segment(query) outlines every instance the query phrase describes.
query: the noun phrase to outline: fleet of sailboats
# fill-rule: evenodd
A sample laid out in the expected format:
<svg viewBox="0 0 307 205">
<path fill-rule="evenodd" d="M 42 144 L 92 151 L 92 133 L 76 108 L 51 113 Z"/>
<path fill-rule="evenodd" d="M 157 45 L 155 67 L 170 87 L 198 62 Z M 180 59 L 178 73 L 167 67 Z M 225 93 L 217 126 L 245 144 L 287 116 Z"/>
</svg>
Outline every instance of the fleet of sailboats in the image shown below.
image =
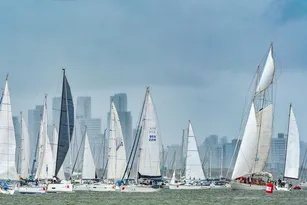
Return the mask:
<svg viewBox="0 0 307 205">
<path fill-rule="evenodd" d="M 0 190 L 2 194 L 14 194 L 15 190 L 24 194 L 42 194 L 52 192 L 90 191 L 147 192 L 155 192 L 160 190 L 164 183 L 163 176 L 163 160 L 161 154 L 162 143 L 159 128 L 158 118 L 149 87 L 147 87 L 131 151 L 127 157 L 121 122 L 114 101 L 111 101 L 108 145 L 106 171 L 101 181 L 97 176 L 94 154 L 92 152 L 86 126 L 76 159 L 71 156 L 73 138 L 77 136 L 74 132 L 75 124 L 74 105 L 70 86 L 64 68 L 63 75 L 59 130 L 54 125 L 51 139 L 47 131 L 48 119 L 47 94 L 45 96 L 37 143 L 35 160 L 30 163 L 30 140 L 27 126 L 21 112 L 20 117 L 21 142 L 20 147 L 20 170 L 17 175 L 15 155 L 16 145 L 9 90 L 8 85 L 8 76 L 6 77 L 5 84 L 0 103 L 0 180 L 22 181 L 19 187 L 17 183 Z M 272 181 L 272 174 L 265 171 L 272 139 L 274 112 L 273 86 L 275 77 L 275 64 L 273 54 L 273 45 L 271 45 L 268 52 L 267 57 L 262 70 L 258 69 L 254 82 L 254 88 L 244 129 L 243 129 L 241 142 L 232 175 L 231 188 L 237 190 L 265 190 L 267 181 Z M 174 154 L 172 178 L 166 187 L 172 190 L 188 189 L 193 190 L 227 186 L 213 183 L 209 186 L 204 184 L 205 176 L 192 123 L 189 120 L 186 141 L 183 133 L 180 155 Z M 298 180 L 300 176 L 300 138 L 297 124 L 291 104 L 289 109 L 288 130 L 286 141 L 286 151 L 283 181 L 278 182 L 275 189 L 279 191 L 288 191 L 292 189 L 292 185 L 288 180 Z M 74 175 L 77 161 L 82 161 L 80 178 Z M 180 177 L 176 180 L 176 159 L 180 156 Z M 70 159 L 70 169 L 69 173 L 64 174 L 64 161 Z M 221 177 L 223 172 L 221 163 Z"/>
</svg>

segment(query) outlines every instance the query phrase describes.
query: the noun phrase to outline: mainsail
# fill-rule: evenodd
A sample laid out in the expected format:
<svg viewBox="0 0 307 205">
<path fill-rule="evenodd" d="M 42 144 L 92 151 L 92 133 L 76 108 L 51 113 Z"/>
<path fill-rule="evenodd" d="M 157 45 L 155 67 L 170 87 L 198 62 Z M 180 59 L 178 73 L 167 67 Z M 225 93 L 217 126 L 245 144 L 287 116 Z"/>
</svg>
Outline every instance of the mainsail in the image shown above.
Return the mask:
<svg viewBox="0 0 307 205">
<path fill-rule="evenodd" d="M 8 78 L 7 76 L 5 83 L 4 91 L 3 91 L 1 104 L 0 107 L 0 160 L 0 179 L 6 179 L 17 180 L 17 173 L 15 159 L 15 153 L 16 145 L 14 127 L 12 117 L 12 112 L 11 108 L 10 95 L 8 87 Z"/>
<path fill-rule="evenodd" d="M 63 68 L 63 82 L 62 89 L 61 110 L 60 117 L 59 132 L 56 162 L 55 173 L 56 177 L 64 161 L 68 151 L 73 133 L 74 127 L 74 106 L 70 87 L 66 77 L 65 71 Z"/>
<path fill-rule="evenodd" d="M 21 168 L 20 167 L 21 172 L 20 174 L 22 178 L 28 178 L 29 176 L 30 166 L 29 161 L 30 163 L 30 157 L 29 152 L 30 154 L 30 149 L 29 140 L 30 140 L 28 131 L 27 126 L 24 120 L 22 113 L 21 112 L 21 117 L 20 115 L 21 121 L 21 156 L 21 160 L 20 164 Z"/>
<path fill-rule="evenodd" d="M 141 129 L 140 138 L 140 142 L 139 147 L 140 153 L 138 165 L 138 178 L 154 178 L 161 177 L 160 166 L 160 152 L 161 144 L 158 126 L 157 118 L 154 105 L 151 97 L 149 87 L 146 91 L 145 102 L 144 107 L 142 113 Z"/>
<path fill-rule="evenodd" d="M 196 140 L 192 126 L 191 121 L 189 121 L 188 130 L 187 150 L 186 164 L 185 179 L 187 180 L 191 180 L 195 179 L 196 180 L 205 179 L 204 173 L 202 167 Z"/>
<path fill-rule="evenodd" d="M 118 114 L 114 103 L 112 99 L 111 107 L 110 117 L 110 121 L 109 147 L 108 162 L 108 166 L 107 179 L 115 179 L 115 180 L 119 179 L 123 176 L 126 166 L 126 153 L 123 138 L 122 130 Z"/>
<path fill-rule="evenodd" d="M 287 138 L 285 168 L 284 173 L 284 177 L 287 178 L 298 179 L 299 177 L 300 156 L 300 140 L 298 128 L 295 116 L 293 112 L 292 105 L 290 105 L 289 121 L 288 128 L 288 134 Z"/>
</svg>

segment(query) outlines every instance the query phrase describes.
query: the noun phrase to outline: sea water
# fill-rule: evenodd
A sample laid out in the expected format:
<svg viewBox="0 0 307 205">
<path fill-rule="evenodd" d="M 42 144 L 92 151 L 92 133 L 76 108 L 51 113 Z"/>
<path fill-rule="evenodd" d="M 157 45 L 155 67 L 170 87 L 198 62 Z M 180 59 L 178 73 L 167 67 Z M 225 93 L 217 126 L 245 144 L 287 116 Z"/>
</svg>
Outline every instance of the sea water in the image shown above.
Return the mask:
<svg viewBox="0 0 307 205">
<path fill-rule="evenodd" d="M 83 192 L 50 194 L 34 195 L 22 195 L 17 193 L 14 195 L 0 195 L 1 204 L 8 205 L 36 205 L 41 204 L 46 205 L 50 204 L 59 205 L 95 205 L 100 204 L 113 205 L 166 205 L 170 204 L 175 205 L 198 205 L 205 204 L 226 205 L 230 204 L 241 205 L 260 205 L 265 204 L 274 205 L 276 204 L 281 205 L 285 204 L 286 205 L 307 204 L 307 191 L 299 190 L 301 191 L 281 192 L 276 191 L 272 194 L 266 194 L 265 191 L 235 191 L 230 189 L 226 190 L 206 190 L 161 190 L 160 192 L 148 193 L 131 193 L 109 192 Z"/>
</svg>

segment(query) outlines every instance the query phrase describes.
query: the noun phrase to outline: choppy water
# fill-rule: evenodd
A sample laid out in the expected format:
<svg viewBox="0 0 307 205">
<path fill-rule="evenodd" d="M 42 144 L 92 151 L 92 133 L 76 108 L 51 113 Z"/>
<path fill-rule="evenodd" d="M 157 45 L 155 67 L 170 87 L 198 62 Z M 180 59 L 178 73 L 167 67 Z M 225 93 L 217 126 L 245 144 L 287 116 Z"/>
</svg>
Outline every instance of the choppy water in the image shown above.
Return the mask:
<svg viewBox="0 0 307 205">
<path fill-rule="evenodd" d="M 276 204 L 281 205 L 285 204 L 290 205 L 303 204 L 307 204 L 307 191 L 275 192 L 269 195 L 264 192 L 266 191 L 235 191 L 228 189 L 230 190 L 162 190 L 161 192 L 149 193 L 131 193 L 109 192 L 80 192 L 67 194 L 56 194 L 34 195 L 24 195 L 16 194 L 11 196 L 9 195 L 0 195 L 0 204 L 11 205 L 11 204 L 26 205 L 50 204 L 61 205 L 79 205 L 83 204 L 90 205 L 102 204 L 111 205 L 152 205 L 150 204 L 159 205 L 166 205 L 170 204 L 175 205 L 189 205 L 214 204 L 219 205 L 221 204 L 226 205 L 230 204 L 243 205 L 256 205 L 267 204 L 274 205 Z"/>
</svg>

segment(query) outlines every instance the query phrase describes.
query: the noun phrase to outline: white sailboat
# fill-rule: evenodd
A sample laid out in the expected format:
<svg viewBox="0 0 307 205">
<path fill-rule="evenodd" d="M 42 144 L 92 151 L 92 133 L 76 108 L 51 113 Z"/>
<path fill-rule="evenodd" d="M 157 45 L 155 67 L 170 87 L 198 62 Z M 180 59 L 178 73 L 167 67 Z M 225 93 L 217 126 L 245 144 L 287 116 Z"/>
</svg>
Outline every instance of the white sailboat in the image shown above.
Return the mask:
<svg viewBox="0 0 307 205">
<path fill-rule="evenodd" d="M 23 118 L 22 113 L 21 115 L 21 162 L 21 172 L 20 176 L 22 179 L 26 179 L 28 178 L 30 173 L 29 154 L 29 148 L 30 150 L 29 143 L 29 135 L 27 127 Z M 31 185 L 27 184 L 29 185 L 23 185 L 18 188 L 18 192 L 22 194 L 41 194 L 46 193 L 46 186 L 39 186 Z"/>
<path fill-rule="evenodd" d="M 281 184 L 277 184 L 276 186 L 276 190 L 281 191 L 289 191 L 292 189 L 292 185 L 288 182 L 284 180 L 288 179 L 297 180 L 299 179 L 300 156 L 300 140 L 298 128 L 295 116 L 292 107 L 292 105 L 290 105 L 289 115 L 288 126 L 288 131 L 286 147 L 286 154 L 285 161 L 284 174 L 283 181 Z"/>
<path fill-rule="evenodd" d="M 159 188 L 152 188 L 152 185 L 146 185 L 147 181 L 156 182 L 151 179 L 161 178 L 160 165 L 161 164 L 160 159 L 161 159 L 160 155 L 161 141 L 159 132 L 158 127 L 157 117 L 151 95 L 150 95 L 149 86 L 146 91 L 145 99 L 143 105 L 141 117 L 139 123 L 135 140 L 133 146 L 132 151 L 130 154 L 130 158 L 135 156 L 139 156 L 137 168 L 138 174 L 137 179 L 143 179 L 143 182 L 141 182 L 137 185 L 129 185 L 125 184 L 120 187 L 120 190 L 124 192 L 152 192 L 159 191 Z M 124 172 L 123 178 L 129 179 L 130 173 L 131 172 Z M 130 171 L 133 165 L 133 159 L 131 163 L 129 158 L 127 170 L 129 169 L 128 166 L 130 166 Z"/>
<path fill-rule="evenodd" d="M 70 86 L 66 76 L 65 69 L 63 69 L 63 81 L 62 90 L 61 109 L 60 113 L 59 132 L 56 155 L 56 162 L 54 175 L 54 179 L 52 184 L 48 184 L 47 192 L 72 192 L 72 185 L 69 181 L 67 182 L 63 180 L 61 181 L 59 177 L 60 169 L 64 169 L 62 167 L 70 146 L 73 134 L 74 126 L 74 106 Z"/>
<path fill-rule="evenodd" d="M 264 171 L 268 157 L 272 139 L 273 117 L 273 108 L 272 89 L 271 89 L 273 82 L 275 70 L 273 55 L 273 47 L 271 44 L 260 80 L 256 80 L 256 90 L 253 95 L 253 99 L 251 105 L 249 113 L 237 158 L 232 175 L 231 189 L 256 190 L 266 190 L 266 181 L 262 178 L 264 177 L 272 179 L 272 174 Z"/>
<path fill-rule="evenodd" d="M 89 186 L 89 191 L 114 191 L 116 187 L 116 182 L 121 179 L 124 174 L 126 166 L 126 154 L 121 125 L 120 120 L 114 103 L 112 99 L 111 106 L 110 119 L 110 132 L 108 161 L 107 174 L 107 178 L 105 183 L 96 183 Z"/>
<path fill-rule="evenodd" d="M 95 179 L 95 170 L 96 170 L 93 156 L 91 150 L 88 137 L 87 132 L 85 132 L 84 147 L 83 157 L 82 170 L 82 179 L 81 184 L 77 185 L 74 186 L 74 191 L 88 191 L 91 185 L 87 183 L 83 183 L 86 181 L 84 180 L 90 180 Z"/>
<path fill-rule="evenodd" d="M 38 165 L 36 174 L 35 178 L 40 180 L 44 180 L 47 182 L 48 179 L 52 179 L 53 178 L 54 168 L 54 162 L 52 149 L 49 137 L 47 134 L 48 119 L 47 102 L 47 96 L 45 96 L 45 99 L 43 113 L 40 125 L 39 143 L 38 152 Z"/>
<path fill-rule="evenodd" d="M 29 155 L 30 151 L 30 147 L 29 140 L 30 140 L 27 126 L 24 120 L 22 113 L 20 114 L 21 136 L 21 154 L 20 159 L 21 157 L 20 169 L 21 171 L 20 176 L 25 179 L 29 177 L 30 171 L 30 157 Z"/>
<path fill-rule="evenodd" d="M 170 184 L 169 187 L 171 189 L 201 189 L 202 187 L 200 183 L 200 180 L 205 179 L 204 173 L 202 167 L 197 144 L 194 132 L 192 126 L 191 121 L 189 121 L 188 130 L 187 151 L 185 175 L 185 179 L 186 183 L 182 185 L 174 185 Z"/>
<path fill-rule="evenodd" d="M 12 117 L 12 112 L 11 108 L 10 95 L 8 85 L 8 75 L 6 78 L 4 90 L 2 94 L 1 102 L 0 107 L 0 159 L 0 180 L 18 180 L 18 177 L 16 168 L 15 155 L 16 145 L 14 127 Z M 0 193 L 7 194 L 14 194 L 14 189 L 6 189 L 8 190 L 0 189 Z"/>
</svg>

